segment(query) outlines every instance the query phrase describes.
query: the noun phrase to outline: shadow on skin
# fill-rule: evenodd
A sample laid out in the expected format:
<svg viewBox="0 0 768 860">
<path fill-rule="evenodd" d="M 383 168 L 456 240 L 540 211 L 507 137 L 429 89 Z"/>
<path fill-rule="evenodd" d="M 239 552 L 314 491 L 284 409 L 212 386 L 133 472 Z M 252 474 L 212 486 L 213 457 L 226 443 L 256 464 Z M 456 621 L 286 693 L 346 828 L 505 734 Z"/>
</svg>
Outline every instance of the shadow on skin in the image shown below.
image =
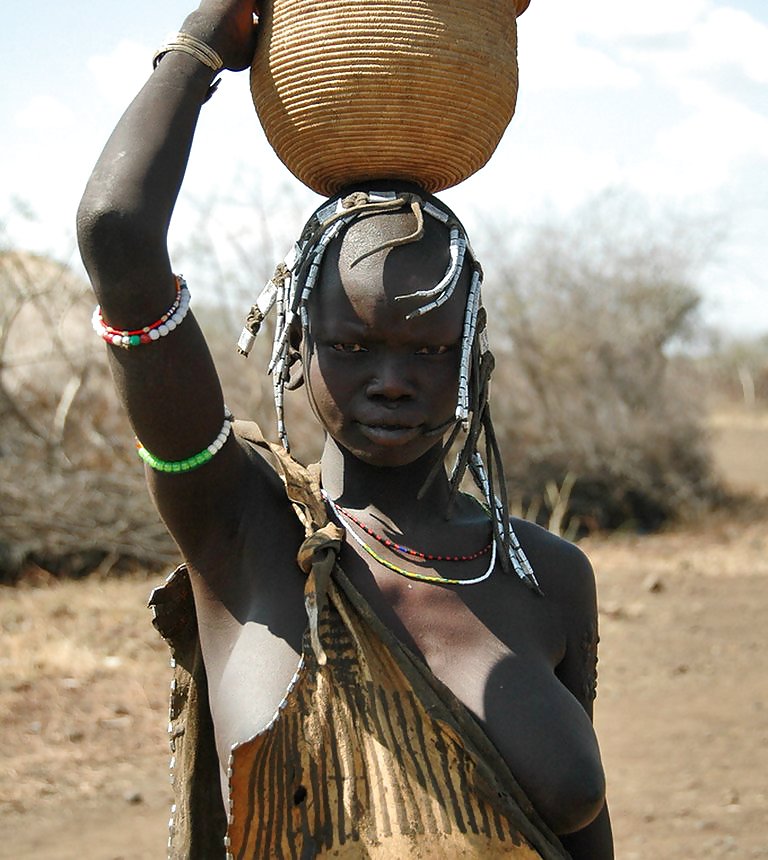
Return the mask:
<svg viewBox="0 0 768 860">
<path fill-rule="evenodd" d="M 554 832 L 561 835 L 574 832 L 588 825 L 602 809 L 605 798 L 605 780 L 596 739 L 590 720 L 580 704 L 552 673 L 542 674 L 546 667 L 520 667 L 516 657 L 508 657 L 501 660 L 489 674 L 485 688 L 484 705 L 485 718 L 481 722 L 535 808 Z"/>
</svg>

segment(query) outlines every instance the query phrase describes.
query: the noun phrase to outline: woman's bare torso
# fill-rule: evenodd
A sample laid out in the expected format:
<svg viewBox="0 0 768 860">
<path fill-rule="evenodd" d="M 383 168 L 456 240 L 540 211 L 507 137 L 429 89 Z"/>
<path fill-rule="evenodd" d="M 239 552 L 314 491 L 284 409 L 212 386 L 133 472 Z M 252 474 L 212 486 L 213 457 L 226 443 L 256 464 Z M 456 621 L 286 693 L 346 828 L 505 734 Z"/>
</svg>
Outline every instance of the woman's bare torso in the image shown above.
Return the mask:
<svg viewBox="0 0 768 860">
<path fill-rule="evenodd" d="M 566 634 L 557 583 L 567 575 L 573 548 L 535 527 L 522 525 L 523 540 L 533 563 L 542 558 L 548 567 L 560 557 L 563 569 L 536 569 L 547 596 L 541 598 L 497 566 L 489 580 L 469 587 L 447 587 L 408 580 L 363 556 L 351 541 L 343 546 L 340 562 L 350 580 L 382 620 L 474 714 L 542 816 L 556 832 L 568 832 L 588 822 L 600 806 L 603 775 L 596 741 L 588 714 L 555 674 L 566 650 Z M 260 732 L 274 715 L 297 668 L 306 621 L 303 604 L 304 577 L 294 559 L 304 534 L 286 500 L 255 521 L 243 523 L 241 540 L 217 557 L 217 571 L 192 571 L 219 758 L 225 772 L 231 748 Z M 487 560 L 479 559 L 471 564 L 485 567 Z M 218 582 L 216 594 L 207 583 Z"/>
</svg>

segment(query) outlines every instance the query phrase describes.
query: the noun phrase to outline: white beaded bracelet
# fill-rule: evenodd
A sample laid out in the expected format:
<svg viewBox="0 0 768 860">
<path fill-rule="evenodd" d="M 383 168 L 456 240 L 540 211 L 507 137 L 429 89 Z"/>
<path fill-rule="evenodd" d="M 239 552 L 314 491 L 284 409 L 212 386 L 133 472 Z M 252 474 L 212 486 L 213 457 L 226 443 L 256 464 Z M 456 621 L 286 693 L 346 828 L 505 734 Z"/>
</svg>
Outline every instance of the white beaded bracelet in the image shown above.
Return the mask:
<svg viewBox="0 0 768 860">
<path fill-rule="evenodd" d="M 177 276 L 177 293 L 173 304 L 157 321 L 140 329 L 132 330 L 126 330 L 116 329 L 104 322 L 99 305 L 95 308 L 92 318 L 92 325 L 96 334 L 113 346 L 124 348 L 129 348 L 147 344 L 166 336 L 177 328 L 187 315 L 190 305 L 190 295 L 186 282 L 182 276 Z"/>
</svg>

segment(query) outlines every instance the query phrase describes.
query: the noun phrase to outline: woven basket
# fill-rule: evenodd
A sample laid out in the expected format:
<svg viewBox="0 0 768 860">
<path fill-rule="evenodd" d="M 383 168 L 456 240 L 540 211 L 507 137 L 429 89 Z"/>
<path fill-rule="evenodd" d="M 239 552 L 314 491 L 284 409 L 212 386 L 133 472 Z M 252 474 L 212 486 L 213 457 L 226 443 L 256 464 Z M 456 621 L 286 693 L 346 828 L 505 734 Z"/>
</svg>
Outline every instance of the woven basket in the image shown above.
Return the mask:
<svg viewBox="0 0 768 860">
<path fill-rule="evenodd" d="M 268 140 L 284 164 L 298 179 L 321 194 L 330 195 L 351 182 L 384 178 L 410 180 L 433 192 L 455 185 L 482 167 L 493 153 L 514 112 L 517 90 L 516 17 L 528 4 L 528 0 L 402 0 L 270 0 L 262 10 L 259 43 L 251 73 L 251 87 L 256 109 Z"/>
</svg>

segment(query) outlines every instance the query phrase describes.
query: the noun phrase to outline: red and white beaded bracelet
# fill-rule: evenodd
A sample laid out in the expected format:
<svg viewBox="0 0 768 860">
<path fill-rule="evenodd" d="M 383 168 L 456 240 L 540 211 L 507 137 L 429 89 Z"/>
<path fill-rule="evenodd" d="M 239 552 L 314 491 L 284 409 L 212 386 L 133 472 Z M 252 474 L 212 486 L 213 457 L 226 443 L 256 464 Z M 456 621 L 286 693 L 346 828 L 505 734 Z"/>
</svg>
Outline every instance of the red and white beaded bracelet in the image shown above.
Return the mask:
<svg viewBox="0 0 768 860">
<path fill-rule="evenodd" d="M 189 309 L 190 303 L 190 295 L 186 282 L 180 274 L 176 279 L 176 296 L 172 305 L 158 320 L 140 329 L 130 330 L 117 329 L 105 323 L 103 319 L 100 306 L 97 306 L 93 313 L 92 324 L 96 333 L 109 344 L 127 349 L 156 341 L 172 332 L 184 319 Z"/>
</svg>

